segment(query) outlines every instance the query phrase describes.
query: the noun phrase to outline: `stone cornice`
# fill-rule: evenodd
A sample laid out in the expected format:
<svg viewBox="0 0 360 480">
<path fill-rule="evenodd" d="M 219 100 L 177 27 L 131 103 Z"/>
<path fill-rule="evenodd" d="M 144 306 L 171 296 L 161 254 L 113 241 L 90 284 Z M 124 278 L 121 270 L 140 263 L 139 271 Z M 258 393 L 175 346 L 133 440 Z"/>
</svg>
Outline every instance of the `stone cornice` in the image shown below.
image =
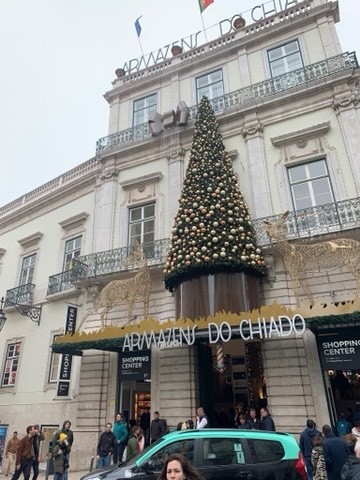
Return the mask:
<svg viewBox="0 0 360 480">
<path fill-rule="evenodd" d="M 82 212 L 67 219 L 60 222 L 59 223 L 59 224 L 63 230 L 68 231 L 83 225 L 87 219 L 89 215 L 88 213 L 84 212 Z"/>
<path fill-rule="evenodd" d="M 127 180 L 123 182 L 120 182 L 120 186 L 125 190 L 131 188 L 141 187 L 143 185 L 148 183 L 152 183 L 160 181 L 163 177 L 163 174 L 160 172 L 154 172 L 154 173 L 135 178 L 136 179 Z"/>
<path fill-rule="evenodd" d="M 35 233 L 23 238 L 23 239 L 18 240 L 18 242 L 23 249 L 25 249 L 36 246 L 40 241 L 43 236 L 43 233 L 39 232 L 37 232 Z"/>
<path fill-rule="evenodd" d="M 288 133 L 277 137 L 272 137 L 271 140 L 272 144 L 277 147 L 280 147 L 292 144 L 297 144 L 305 141 L 312 138 L 320 137 L 327 133 L 330 127 L 330 121 L 319 124 L 300 130 L 293 132 Z"/>
</svg>

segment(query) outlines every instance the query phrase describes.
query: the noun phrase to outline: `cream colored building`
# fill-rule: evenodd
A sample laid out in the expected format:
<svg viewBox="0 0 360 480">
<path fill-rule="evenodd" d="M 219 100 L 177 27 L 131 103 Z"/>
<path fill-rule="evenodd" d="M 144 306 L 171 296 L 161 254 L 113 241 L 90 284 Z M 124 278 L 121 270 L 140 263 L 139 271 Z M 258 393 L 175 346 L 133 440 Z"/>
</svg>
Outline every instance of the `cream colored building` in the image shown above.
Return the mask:
<svg viewBox="0 0 360 480">
<path fill-rule="evenodd" d="M 194 416 L 196 407 L 202 404 L 213 417 L 239 403 L 262 405 L 267 400 L 278 430 L 299 433 L 310 416 L 320 425 L 334 421 L 339 411 L 354 402 L 330 388 L 330 367 L 320 362 L 317 341 L 320 334 L 334 335 L 353 333 L 352 327 L 359 324 L 360 305 L 356 298 L 360 273 L 345 261 L 358 258 L 357 243 L 338 247 L 338 237 L 359 240 L 360 137 L 359 70 L 355 54 L 342 51 L 335 29 L 339 14 L 337 2 L 310 0 L 292 5 L 288 10 L 268 14 L 248 24 L 191 49 L 182 42 L 183 52 L 144 67 L 145 60 L 125 64 L 104 96 L 110 107 L 109 135 L 97 142 L 95 157 L 0 209 L 0 284 L 5 300 L 6 323 L 0 334 L 1 362 L 1 425 L 23 433 L 28 424 L 41 423 L 49 440 L 53 431 L 69 417 L 76 437 L 71 461 L 74 469 L 88 468 L 100 429 L 121 409 L 137 420 L 145 404 L 160 412 L 172 429 L 178 422 Z M 259 294 L 268 315 L 280 315 L 286 310 L 304 316 L 307 327 L 305 333 L 247 343 L 238 336 L 223 345 L 226 362 L 225 374 L 215 372 L 211 349 L 200 335 L 193 346 L 151 346 L 151 368 L 140 378 L 122 376 L 123 339 L 115 339 L 108 327 L 135 328 L 145 313 L 140 293 L 129 318 L 127 301 L 120 302 L 105 317 L 105 335 L 95 334 L 102 327 L 99 308 L 100 290 L 115 279 L 123 283 L 137 275 L 142 286 L 139 264 L 127 264 L 128 247 L 143 242 L 151 279 L 148 316 L 161 323 L 178 316 L 174 296 L 163 288 L 163 268 L 193 137 L 193 126 L 199 100 L 205 94 L 212 102 L 227 151 L 230 155 L 268 265 L 269 277 L 259 285 Z M 308 264 L 306 277 L 314 302 L 300 288 L 295 295 L 289 271 L 292 255 L 285 252 L 286 265 L 277 245 L 267 235 L 264 219 L 273 222 L 288 210 L 287 235 L 280 247 L 301 248 Z M 62 335 L 69 307 L 77 309 L 77 326 L 85 335 L 52 347 L 56 335 Z M 330 240 L 330 259 L 339 247 L 338 268 L 331 272 L 317 243 Z M 61 393 L 58 384 L 62 356 L 58 352 L 71 354 L 71 376 L 63 361 Z M 345 369 L 357 396 L 356 373 L 360 364 Z M 300 279 L 302 270 L 297 266 L 292 274 Z M 162 60 L 163 49 L 153 56 Z"/>
</svg>

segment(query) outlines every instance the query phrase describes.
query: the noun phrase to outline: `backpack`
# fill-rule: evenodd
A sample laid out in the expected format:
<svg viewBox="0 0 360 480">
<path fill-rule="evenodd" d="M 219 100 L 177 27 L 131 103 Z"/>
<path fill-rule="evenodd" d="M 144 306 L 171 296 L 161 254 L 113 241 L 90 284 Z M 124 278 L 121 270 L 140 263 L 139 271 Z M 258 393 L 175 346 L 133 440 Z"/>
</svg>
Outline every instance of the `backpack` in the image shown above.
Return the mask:
<svg viewBox="0 0 360 480">
<path fill-rule="evenodd" d="M 348 432 L 348 422 L 345 420 L 338 420 L 337 424 L 336 422 L 336 428 L 337 434 L 340 438 L 341 437 L 345 436 Z"/>
</svg>

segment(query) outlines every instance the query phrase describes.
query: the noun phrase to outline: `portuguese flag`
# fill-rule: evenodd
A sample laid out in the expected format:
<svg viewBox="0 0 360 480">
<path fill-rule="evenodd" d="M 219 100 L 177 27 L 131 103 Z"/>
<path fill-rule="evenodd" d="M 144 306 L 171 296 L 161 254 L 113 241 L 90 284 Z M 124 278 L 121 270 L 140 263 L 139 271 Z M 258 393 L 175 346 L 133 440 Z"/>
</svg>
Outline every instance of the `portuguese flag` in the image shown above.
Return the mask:
<svg viewBox="0 0 360 480">
<path fill-rule="evenodd" d="M 198 0 L 201 13 L 210 5 L 215 2 L 213 1 L 215 0 Z"/>
</svg>

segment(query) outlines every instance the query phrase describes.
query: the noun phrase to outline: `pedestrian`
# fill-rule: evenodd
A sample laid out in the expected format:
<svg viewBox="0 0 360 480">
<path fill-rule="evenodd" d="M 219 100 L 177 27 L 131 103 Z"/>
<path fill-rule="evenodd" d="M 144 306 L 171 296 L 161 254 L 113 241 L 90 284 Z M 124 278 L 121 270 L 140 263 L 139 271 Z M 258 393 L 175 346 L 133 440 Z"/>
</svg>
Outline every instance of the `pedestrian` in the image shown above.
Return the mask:
<svg viewBox="0 0 360 480">
<path fill-rule="evenodd" d="M 260 410 L 260 415 L 261 419 L 260 424 L 260 430 L 272 431 L 276 431 L 274 422 L 272 417 L 271 416 L 267 407 L 262 407 Z"/>
<path fill-rule="evenodd" d="M 66 435 L 66 440 L 68 443 L 70 448 L 69 451 L 63 451 L 64 459 L 65 464 L 69 465 L 70 459 L 70 453 L 72 445 L 73 445 L 74 437 L 73 431 L 71 429 L 71 421 L 66 419 L 63 423 L 62 428 L 55 432 L 52 442 L 52 448 L 51 453 L 53 453 L 53 449 L 56 445 L 58 440 L 60 439 L 60 435 L 62 434 Z M 68 468 L 66 468 L 63 473 L 62 480 L 68 480 Z"/>
<path fill-rule="evenodd" d="M 8 440 L 5 451 L 5 455 L 7 463 L 6 462 L 5 472 L 5 476 L 12 475 L 13 475 L 15 470 L 16 456 L 17 449 L 19 444 L 20 440 L 17 435 L 17 431 L 13 431 L 13 436 L 12 438 Z"/>
<path fill-rule="evenodd" d="M 356 421 L 354 426 L 351 431 L 351 433 L 355 436 L 356 440 L 356 444 L 354 448 L 356 457 L 360 458 L 360 421 Z"/>
<path fill-rule="evenodd" d="M 150 415 L 150 411 L 149 407 L 145 407 L 143 412 L 140 418 L 140 426 L 144 433 L 145 442 L 145 446 L 148 446 L 150 443 L 150 426 L 151 420 Z"/>
<path fill-rule="evenodd" d="M 238 424 L 237 428 L 240 429 L 249 429 L 249 423 L 248 423 L 246 415 L 243 413 L 242 412 L 239 416 Z"/>
<path fill-rule="evenodd" d="M 307 480 L 312 480 L 313 478 L 312 455 L 313 445 L 313 441 L 314 437 L 322 435 L 315 427 L 315 422 L 311 419 L 307 419 L 306 427 L 301 434 L 299 443 L 301 452 L 302 452 L 305 462 L 307 470 Z"/>
<path fill-rule="evenodd" d="M 260 420 L 258 416 L 256 408 L 252 407 L 249 410 L 248 424 L 248 428 L 251 429 L 259 430 L 260 428 Z"/>
<path fill-rule="evenodd" d="M 22 472 L 24 476 L 24 480 L 29 480 L 31 472 L 31 470 L 34 454 L 32 438 L 34 433 L 33 432 L 33 425 L 27 427 L 26 432 L 26 436 L 20 440 L 17 450 L 16 454 L 15 471 L 12 477 L 12 480 L 17 480 L 20 476 Z"/>
<path fill-rule="evenodd" d="M 45 437 L 38 424 L 33 425 L 33 438 L 32 436 L 34 455 L 32 467 L 33 471 L 33 475 L 32 480 L 36 480 L 39 474 L 39 464 L 40 446 L 40 442 L 44 440 L 46 438 Z"/>
<path fill-rule="evenodd" d="M 125 448 L 127 446 L 128 438 L 128 429 L 127 424 L 125 420 L 122 415 L 123 414 L 118 413 L 115 418 L 115 422 L 113 428 L 113 434 L 115 435 L 116 443 L 116 447 L 113 453 L 113 463 L 116 464 L 122 462 Z"/>
<path fill-rule="evenodd" d="M 154 418 L 151 423 L 150 430 L 151 443 L 153 443 L 167 433 L 167 424 L 166 420 L 160 418 L 160 415 L 158 411 L 154 411 Z"/>
<path fill-rule="evenodd" d="M 313 480 L 327 480 L 327 473 L 322 443 L 323 443 L 324 438 L 322 435 L 318 435 L 313 438 L 313 447 L 311 455 L 311 459 L 313 475 Z"/>
<path fill-rule="evenodd" d="M 353 426 L 354 426 L 357 421 L 360 421 L 360 402 L 356 402 L 355 409 L 352 413 L 351 416 L 351 422 Z"/>
<path fill-rule="evenodd" d="M 203 407 L 199 407 L 197 410 L 196 423 L 196 429 L 201 429 L 210 427 L 209 426 L 209 420 L 207 416 L 204 411 Z"/>
<path fill-rule="evenodd" d="M 140 426 L 135 425 L 132 429 L 131 432 L 128 442 L 127 447 L 126 457 L 126 461 L 130 460 L 143 451 L 145 442 L 145 440 L 143 432 Z"/>
<path fill-rule="evenodd" d="M 168 456 L 164 463 L 162 471 L 156 480 L 204 480 L 200 473 L 193 467 L 187 458 L 179 454 L 175 454 Z"/>
<path fill-rule="evenodd" d="M 189 419 L 185 421 L 185 429 L 194 429 L 194 423 L 192 419 Z"/>
<path fill-rule="evenodd" d="M 323 449 L 327 472 L 328 480 L 340 480 L 341 471 L 346 461 L 349 454 L 349 451 L 344 440 L 341 438 L 335 436 L 331 429 L 330 425 L 323 425 L 322 432 L 325 438 L 323 442 Z"/>
<path fill-rule="evenodd" d="M 71 448 L 68 439 L 67 435 L 64 433 L 60 433 L 59 437 L 56 442 L 52 449 L 52 456 L 54 468 L 54 480 L 63 480 L 65 476 L 68 477 L 69 460 L 69 456 Z"/>
<path fill-rule="evenodd" d="M 112 430 L 112 423 L 108 422 L 105 427 L 105 431 L 101 433 L 98 441 L 97 448 L 97 468 L 100 468 L 109 466 L 111 462 L 111 458 L 116 448 L 116 438 Z"/>
<path fill-rule="evenodd" d="M 344 412 L 340 413 L 339 418 L 336 423 L 335 426 L 334 433 L 339 437 L 343 437 L 349 433 L 351 432 L 352 427 L 351 423 L 346 420 L 346 416 Z"/>
<path fill-rule="evenodd" d="M 360 460 L 355 454 L 356 437 L 351 433 L 346 435 L 345 440 L 347 446 L 349 450 L 349 455 L 347 460 L 341 472 L 341 480 L 360 480 Z"/>
</svg>

